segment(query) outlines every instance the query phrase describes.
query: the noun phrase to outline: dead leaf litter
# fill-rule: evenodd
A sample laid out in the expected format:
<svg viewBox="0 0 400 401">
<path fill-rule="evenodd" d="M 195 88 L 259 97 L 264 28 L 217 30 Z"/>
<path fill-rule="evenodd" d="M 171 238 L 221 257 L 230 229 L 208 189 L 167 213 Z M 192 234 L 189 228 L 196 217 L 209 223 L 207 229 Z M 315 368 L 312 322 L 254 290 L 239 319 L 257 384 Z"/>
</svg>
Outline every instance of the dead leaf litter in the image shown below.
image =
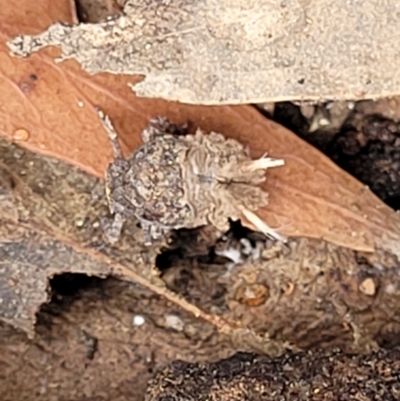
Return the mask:
<svg viewBox="0 0 400 401">
<path fill-rule="evenodd" d="M 195 365 L 182 364 L 194 374 L 179 381 L 183 387 L 202 381 L 202 387 L 194 396 L 245 399 L 255 395 L 265 396 L 265 388 L 297 392 L 295 397 L 336 397 L 338 390 L 329 384 L 334 374 L 324 375 L 326 369 L 336 368 L 345 376 L 341 389 L 348 396 L 398 398 L 398 370 L 392 360 L 397 351 L 381 351 L 364 358 L 327 353 L 315 349 L 339 347 L 347 352 L 363 353 L 398 345 L 400 292 L 398 263 L 400 222 L 396 214 L 318 151 L 250 107 L 199 107 L 138 98 L 126 87 L 135 77 L 87 75 L 72 63 L 54 64 L 52 50 L 25 59 L 11 58 L 4 43 L 30 26 L 38 33 L 57 21 L 74 22 L 70 2 L 24 1 L 22 14 L 7 2 L 2 9 L 0 68 L 5 83 L 0 111 L 0 131 L 25 147 L 72 162 L 101 177 L 112 157 L 105 133 L 108 129 L 116 158 L 110 164 L 107 185 L 110 212 L 125 226 L 110 237 L 118 240 L 111 246 L 105 239 L 101 222 L 109 218 L 103 182 L 57 160 L 32 153 L 4 140 L 0 147 L 0 320 L 0 399 L 7 401 L 22 400 L 142 400 L 148 379 L 160 368 L 147 393 L 155 399 L 169 395 L 171 387 L 156 384 L 182 373 L 179 364 L 163 366 L 180 359 Z M 396 198 L 396 128 L 391 121 L 373 122 L 355 131 L 360 145 L 366 137 L 383 143 L 384 155 L 375 174 L 384 184 L 393 183 L 388 199 Z M 173 89 L 177 95 L 206 102 L 243 101 L 219 85 L 225 76 L 207 76 L 217 92 L 192 86 L 184 92 L 186 78 L 159 76 L 153 80 L 148 69 L 142 87 L 152 82 L 157 95 Z M 127 15 L 97 25 L 58 25 L 50 28 L 54 45 L 64 38 L 62 58 L 74 35 L 82 40 L 82 30 L 88 29 L 85 43 L 92 49 L 93 29 L 119 44 L 120 23 L 129 22 L 138 10 L 133 1 L 126 2 Z M 342 116 L 338 106 L 302 108 L 309 121 L 309 134 L 317 134 L 330 120 L 337 130 L 354 110 L 345 103 Z M 272 221 L 290 235 L 284 245 L 227 218 L 241 216 L 243 223 L 257 227 Z M 152 155 L 146 166 L 167 174 L 148 186 L 137 161 L 146 151 Z M 143 16 L 158 19 L 179 8 L 176 3 L 148 3 Z M 161 209 L 156 194 L 171 179 L 184 196 L 165 199 L 172 210 Z M 147 53 L 175 43 L 166 26 L 166 39 L 157 44 L 144 35 L 130 45 L 143 45 Z M 249 371 L 269 370 L 272 363 L 277 373 L 272 381 L 247 380 Z M 285 160 L 285 167 L 264 172 L 265 151 Z M 31 41 L 25 35 L 24 50 L 49 44 L 47 32 Z M 93 104 L 109 112 L 116 129 L 107 123 L 103 130 Z M 376 390 L 376 367 L 393 386 Z M 224 360 L 239 350 L 261 353 L 270 357 L 248 356 L 244 364 L 240 355 Z M 112 50 L 104 59 L 103 39 L 99 41 L 101 60 L 116 65 Z M 178 224 L 173 210 L 190 205 Z M 132 180 L 141 184 L 140 198 L 132 190 Z M 225 25 L 210 34 L 220 41 Z M 199 128 L 197 133 L 184 131 L 187 122 Z M 168 231 L 169 241 L 157 241 L 162 230 Z M 257 194 L 254 208 L 244 194 Z M 115 13 L 117 3 L 107 2 L 107 11 Z M 143 247 L 143 234 L 152 241 L 152 247 Z M 311 88 L 307 79 L 299 79 L 302 89 Z M 314 354 L 287 353 L 312 348 Z M 323 372 L 324 377 L 309 375 L 310 369 Z M 238 165 L 246 166 L 240 173 L 240 183 L 236 182 Z M 211 2 L 195 5 L 211 11 Z M 288 365 L 293 375 L 285 387 Z M 72 46 L 68 57 L 77 56 L 77 48 Z M 182 401 L 191 396 L 190 392 L 177 396 Z M 371 146 L 369 158 L 376 160 L 376 153 Z M 235 207 L 226 211 L 227 197 Z M 32 338 L 28 340 L 15 329 L 22 330 Z M 172 66 L 164 59 L 163 72 Z M 375 365 L 370 369 L 364 369 L 368 360 Z M 164 163 L 169 154 L 173 164 Z M 121 168 L 126 181 L 121 185 Z M 375 76 L 369 88 L 374 92 Z M 168 224 L 153 225 L 159 219 Z M 354 373 L 359 379 L 355 391 Z M 354 142 L 351 134 L 344 143 Z M 219 381 L 228 370 L 227 380 Z M 280 378 L 280 365 L 286 374 Z M 190 19 L 183 28 L 190 30 Z M 275 113 L 281 105 L 270 108 Z M 270 359 L 285 353 L 281 359 Z"/>
</svg>

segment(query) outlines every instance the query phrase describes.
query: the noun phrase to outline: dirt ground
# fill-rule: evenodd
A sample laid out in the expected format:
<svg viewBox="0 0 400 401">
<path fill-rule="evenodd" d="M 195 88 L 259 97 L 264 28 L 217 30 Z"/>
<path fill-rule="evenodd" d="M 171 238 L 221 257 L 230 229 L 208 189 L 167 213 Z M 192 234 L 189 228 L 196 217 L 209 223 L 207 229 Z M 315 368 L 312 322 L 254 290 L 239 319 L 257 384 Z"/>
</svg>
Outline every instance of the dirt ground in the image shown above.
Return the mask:
<svg viewBox="0 0 400 401">
<path fill-rule="evenodd" d="M 280 358 L 272 359 L 266 356 L 242 353 L 237 353 L 232 357 L 216 363 L 200 364 L 192 364 L 179 361 L 174 362 L 156 374 L 149 384 L 146 400 L 184 399 L 209 400 L 260 400 L 271 401 L 280 399 L 289 400 L 312 401 L 361 400 L 398 400 L 400 395 L 399 370 L 399 351 L 381 351 L 364 356 L 345 355 L 337 351 L 311 352 L 296 354 L 288 353 Z"/>
<path fill-rule="evenodd" d="M 56 274 L 49 283 L 50 302 L 41 306 L 32 340 L 6 323 L 0 323 L 0 399 L 4 401 L 143 401 L 149 380 L 161 369 L 152 382 L 148 400 L 175 400 L 210 399 L 233 400 L 268 399 L 260 389 L 266 376 L 283 395 L 294 397 L 285 399 L 345 400 L 335 392 L 334 384 L 358 400 L 398 399 L 399 368 L 396 347 L 400 345 L 398 260 L 389 254 L 376 255 L 380 269 L 362 254 L 316 241 L 294 240 L 282 249 L 238 225 L 233 225 L 232 231 L 216 243 L 214 231 L 177 233 L 174 243 L 156 257 L 157 266 L 167 287 L 209 313 L 245 322 L 250 336 L 262 333 L 265 343 L 261 345 L 245 335 L 234 338 L 218 330 L 215 326 L 184 311 L 175 304 L 141 286 L 109 277 L 101 278 L 75 273 Z M 365 184 L 391 208 L 400 210 L 400 98 L 373 101 L 308 104 L 281 103 L 254 105 L 261 113 L 285 126 L 327 155 L 342 168 Z M 80 188 L 84 194 L 100 195 L 103 187 L 99 180 L 82 178 L 81 174 L 60 162 L 57 168 L 45 156 L 35 156 L 56 175 L 68 178 L 69 184 Z M 82 2 L 78 5 L 80 18 L 90 22 L 119 11 L 121 3 L 116 1 Z M 30 178 L 39 192 L 54 191 L 54 186 L 39 169 Z M 163 389 L 176 382 L 183 386 L 199 386 L 199 393 L 163 393 Z M 32 163 L 30 152 L 12 148 L 16 163 Z M 306 373 L 312 364 L 312 371 L 326 373 L 318 388 Z M 329 375 L 343 373 L 345 378 L 340 384 L 328 382 Z M 364 383 L 367 390 L 363 397 L 352 392 L 357 383 Z M 358 354 L 355 358 L 343 355 L 336 357 L 335 348 Z M 214 384 L 223 394 L 206 392 L 202 376 L 207 378 L 207 392 Z M 259 352 L 268 356 L 235 355 L 238 351 Z M 184 363 L 214 363 L 233 356 L 219 365 L 188 365 Z M 294 383 L 300 384 L 291 394 L 283 392 Z M 240 255 L 240 263 L 232 263 L 232 251 Z M 251 259 L 258 252 L 263 252 L 262 263 Z M 377 374 L 387 378 L 380 383 L 372 383 Z M 314 350 L 298 357 L 291 355 L 303 350 Z M 242 241 L 244 237 L 251 246 L 251 253 Z M 177 359 L 186 362 L 168 366 L 164 367 Z M 361 355 L 380 348 L 377 354 Z M 387 383 L 393 390 L 381 390 Z"/>
<path fill-rule="evenodd" d="M 2 326 L 1 363 L 1 400 L 34 400 L 38 399 L 57 400 L 142 400 L 147 383 L 156 368 L 177 358 L 194 361 L 208 361 L 211 354 L 213 360 L 230 355 L 234 350 L 221 342 L 213 328 L 182 315 L 181 311 L 172 308 L 164 301 L 137 287 L 111 279 L 104 280 L 75 276 L 70 280 L 68 276 L 58 279 L 51 304 L 40 311 L 37 327 L 37 336 L 34 341 L 27 341 L 24 336 Z"/>
</svg>

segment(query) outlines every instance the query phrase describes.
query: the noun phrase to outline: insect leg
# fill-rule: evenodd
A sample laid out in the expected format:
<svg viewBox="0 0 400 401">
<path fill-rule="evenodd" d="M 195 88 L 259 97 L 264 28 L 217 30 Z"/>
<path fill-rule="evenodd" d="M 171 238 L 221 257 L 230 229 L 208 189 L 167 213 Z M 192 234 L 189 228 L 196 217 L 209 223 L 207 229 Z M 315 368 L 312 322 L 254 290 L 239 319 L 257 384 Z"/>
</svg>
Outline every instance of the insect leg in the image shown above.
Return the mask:
<svg viewBox="0 0 400 401">
<path fill-rule="evenodd" d="M 98 115 L 99 116 L 104 128 L 105 129 L 107 133 L 113 149 L 113 153 L 115 158 L 123 158 L 122 150 L 118 141 L 118 136 L 112 123 L 110 119 L 103 111 L 96 107 Z"/>
</svg>

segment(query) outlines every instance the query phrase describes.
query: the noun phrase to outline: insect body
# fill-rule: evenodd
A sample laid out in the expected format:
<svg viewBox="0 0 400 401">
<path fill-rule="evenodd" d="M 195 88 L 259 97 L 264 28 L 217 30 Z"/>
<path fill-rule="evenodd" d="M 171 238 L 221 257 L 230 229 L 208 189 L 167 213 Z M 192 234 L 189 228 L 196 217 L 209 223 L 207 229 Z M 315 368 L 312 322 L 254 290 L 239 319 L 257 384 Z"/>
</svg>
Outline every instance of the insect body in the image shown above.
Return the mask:
<svg viewBox="0 0 400 401">
<path fill-rule="evenodd" d="M 216 133 L 205 134 L 199 129 L 192 135 L 186 135 L 162 116 L 151 120 L 149 125 L 142 133 L 143 145 L 134 151 L 128 159 L 124 159 L 117 139 L 117 135 L 108 117 L 99 112 L 113 146 L 114 160 L 107 169 L 106 182 L 106 191 L 110 209 L 115 218 L 107 230 L 108 240 L 113 243 L 118 240 L 125 219 L 135 216 L 140 221 L 144 234 L 144 242 L 149 245 L 155 240 L 175 229 L 184 228 L 193 228 L 211 224 L 224 233 L 229 227 L 228 218 L 238 219 L 242 214 L 264 233 L 278 239 L 283 239 L 256 216 L 253 212 L 268 203 L 268 195 L 257 185 L 265 180 L 265 172 L 267 168 L 284 165 L 282 160 L 275 160 L 265 157 L 255 160 L 250 158 L 247 150 L 237 141 Z"/>
</svg>

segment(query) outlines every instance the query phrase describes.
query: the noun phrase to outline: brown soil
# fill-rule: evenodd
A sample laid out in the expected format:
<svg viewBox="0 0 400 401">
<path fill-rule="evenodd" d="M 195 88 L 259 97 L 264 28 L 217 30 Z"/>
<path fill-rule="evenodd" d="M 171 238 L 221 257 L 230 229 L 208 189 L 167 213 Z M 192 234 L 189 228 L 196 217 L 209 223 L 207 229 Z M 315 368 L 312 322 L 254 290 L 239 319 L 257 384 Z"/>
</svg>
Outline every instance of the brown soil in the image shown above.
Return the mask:
<svg viewBox="0 0 400 401">
<path fill-rule="evenodd" d="M 400 396 L 400 350 L 375 352 L 365 357 L 345 355 L 337 351 L 300 353 L 296 354 L 288 353 L 280 358 L 272 359 L 266 356 L 239 353 L 232 357 L 215 363 L 205 364 L 191 364 L 180 361 L 176 361 L 161 371 L 150 381 L 145 401 L 194 400 L 200 401 L 213 400 L 229 401 L 254 400 L 272 401 L 276 400 L 323 401 L 368 400 L 396 401 Z"/>
<path fill-rule="evenodd" d="M 38 316 L 35 341 L 27 341 L 26 337 L 5 326 L 1 326 L 0 349 L 0 399 L 5 401 L 28 400 L 58 400 L 62 401 L 91 400 L 142 400 L 147 383 L 155 369 L 178 358 L 190 361 L 215 361 L 231 354 L 235 351 L 223 343 L 213 328 L 186 315 L 163 300 L 137 286 L 110 279 L 103 280 L 76 275 L 65 275 L 53 280 L 54 295 L 50 304 L 42 308 Z M 142 326 L 135 325 L 136 321 L 141 322 L 141 317 L 145 320 Z"/>
</svg>

